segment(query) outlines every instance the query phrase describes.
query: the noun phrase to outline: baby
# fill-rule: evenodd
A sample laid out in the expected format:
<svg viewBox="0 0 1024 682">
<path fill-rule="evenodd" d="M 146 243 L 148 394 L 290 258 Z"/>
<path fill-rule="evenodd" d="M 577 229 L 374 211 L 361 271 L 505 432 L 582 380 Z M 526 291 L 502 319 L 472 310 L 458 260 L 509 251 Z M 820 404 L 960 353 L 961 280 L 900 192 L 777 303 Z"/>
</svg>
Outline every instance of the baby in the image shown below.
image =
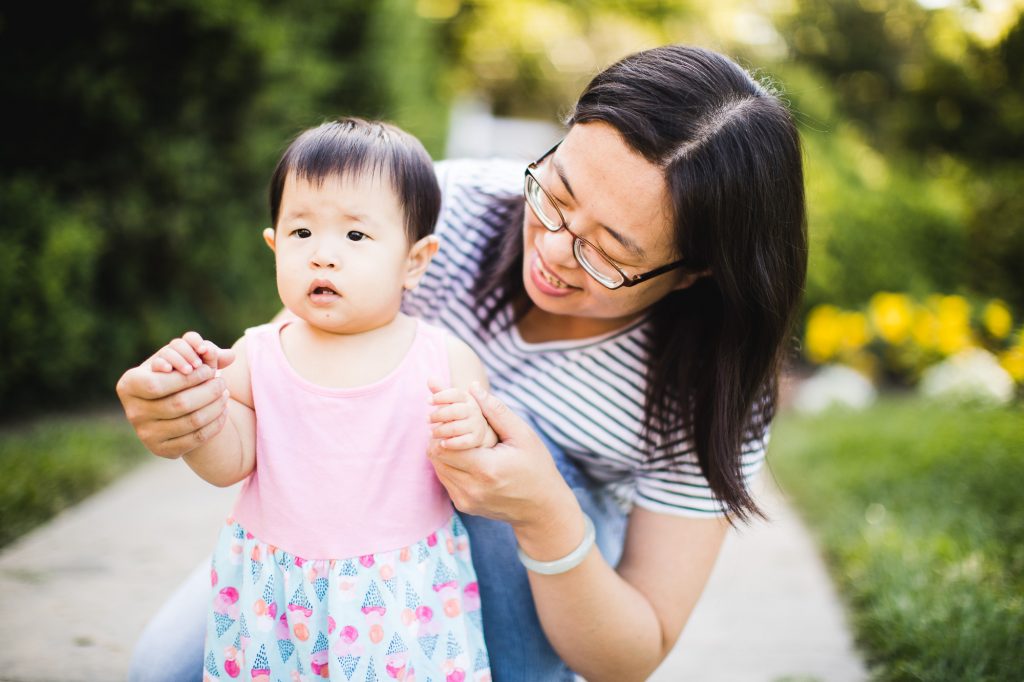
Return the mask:
<svg viewBox="0 0 1024 682">
<path fill-rule="evenodd" d="M 288 314 L 277 321 L 248 330 L 234 345 L 236 360 L 223 370 L 227 422 L 219 433 L 183 458 L 200 477 L 221 487 L 245 480 L 231 518 L 221 531 L 211 566 L 212 593 L 205 648 L 205 679 L 302 680 L 310 678 L 487 681 L 490 675 L 481 622 L 479 595 L 465 531 L 427 457 L 431 413 L 443 423 L 444 447 L 459 449 L 494 446 L 496 438 L 467 389 L 474 382 L 487 384 L 482 364 L 470 348 L 447 333 L 400 313 L 403 291 L 415 288 L 439 245 L 432 231 L 440 206 L 440 193 L 430 158 L 416 138 L 388 124 L 347 118 L 305 131 L 286 150 L 274 171 L 270 191 L 272 225 L 262 236 L 275 254 L 278 291 Z M 189 372 L 212 359 L 217 350 L 192 331 L 161 349 L 150 362 L 154 370 Z"/>
</svg>

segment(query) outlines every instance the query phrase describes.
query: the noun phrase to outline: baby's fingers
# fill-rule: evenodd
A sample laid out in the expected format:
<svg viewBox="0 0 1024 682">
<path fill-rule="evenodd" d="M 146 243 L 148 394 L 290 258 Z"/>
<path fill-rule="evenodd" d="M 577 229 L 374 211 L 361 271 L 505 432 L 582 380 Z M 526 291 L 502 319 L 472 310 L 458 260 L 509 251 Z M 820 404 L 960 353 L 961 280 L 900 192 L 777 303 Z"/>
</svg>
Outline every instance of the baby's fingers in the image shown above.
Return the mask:
<svg viewBox="0 0 1024 682">
<path fill-rule="evenodd" d="M 430 422 L 448 422 L 465 419 L 472 415 L 469 404 L 465 402 L 456 402 L 454 403 L 446 404 L 434 410 L 430 415 Z"/>
<path fill-rule="evenodd" d="M 431 399 L 432 404 L 446 404 L 458 402 L 465 402 L 471 399 L 470 395 L 465 390 L 457 388 L 449 388 L 435 392 Z"/>
<path fill-rule="evenodd" d="M 189 374 L 193 371 L 194 367 L 184 355 L 179 351 L 180 345 L 175 346 L 173 341 L 158 351 L 153 357 L 153 362 L 150 366 L 156 371 L 171 371 L 176 370 L 184 374 Z M 161 366 L 169 366 L 170 369 L 161 369 L 157 366 L 162 362 L 167 364 Z M 174 341 L 181 341 L 179 338 Z"/>
<path fill-rule="evenodd" d="M 188 373 L 202 364 L 202 360 L 190 343 L 182 338 L 178 338 L 171 341 L 168 346 L 177 352 L 186 363 L 191 366 L 186 370 L 182 369 L 175 364 L 176 369 Z"/>
<path fill-rule="evenodd" d="M 473 449 L 481 446 L 479 434 L 470 433 L 465 434 L 449 438 L 442 439 L 438 442 L 442 448 L 450 450 L 458 450 Z"/>
<path fill-rule="evenodd" d="M 431 433 L 434 438 L 444 439 L 457 437 L 466 434 L 472 433 L 477 429 L 477 424 L 473 420 L 467 419 L 460 419 L 460 420 L 445 422 L 432 427 Z"/>
<path fill-rule="evenodd" d="M 152 371 L 156 372 L 169 373 L 174 371 L 174 368 L 172 364 L 163 358 L 154 356 L 150 362 L 150 367 Z"/>
<path fill-rule="evenodd" d="M 195 331 L 189 331 L 182 335 L 182 338 L 194 351 L 197 355 L 201 356 L 207 353 L 209 344 Z"/>
</svg>

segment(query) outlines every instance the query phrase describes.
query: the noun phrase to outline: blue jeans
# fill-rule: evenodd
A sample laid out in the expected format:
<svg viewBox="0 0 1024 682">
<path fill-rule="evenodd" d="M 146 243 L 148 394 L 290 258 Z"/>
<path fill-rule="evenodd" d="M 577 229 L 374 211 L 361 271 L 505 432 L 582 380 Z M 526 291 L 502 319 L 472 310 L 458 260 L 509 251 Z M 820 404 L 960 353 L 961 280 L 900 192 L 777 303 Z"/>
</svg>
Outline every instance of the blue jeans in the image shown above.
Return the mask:
<svg viewBox="0 0 1024 682">
<path fill-rule="evenodd" d="M 572 682 L 574 675 L 555 653 L 542 630 L 534 605 L 525 569 L 518 560 L 514 535 L 509 524 L 476 516 L 461 514 L 470 537 L 473 560 L 480 588 L 485 634 L 494 682 Z M 146 626 L 135 646 L 128 678 L 130 682 L 202 682 L 206 613 L 209 603 L 209 563 L 205 560 L 177 590 Z M 583 509 L 595 522 L 598 548 L 613 567 L 621 555 L 626 518 L 606 490 L 587 477 L 552 443 L 538 430 L 566 481 L 574 491 Z"/>
<path fill-rule="evenodd" d="M 497 682 L 573 682 L 576 676 L 559 658 L 542 630 L 532 597 L 526 570 L 518 560 L 514 533 L 507 523 L 462 513 L 462 519 L 470 534 L 472 556 L 480 590 L 485 635 L 493 680 Z M 622 554 L 626 517 L 606 490 L 587 477 L 541 432 L 535 428 L 553 456 L 560 472 L 575 494 L 582 508 L 593 520 L 597 531 L 597 545 L 605 559 L 614 567 Z"/>
</svg>

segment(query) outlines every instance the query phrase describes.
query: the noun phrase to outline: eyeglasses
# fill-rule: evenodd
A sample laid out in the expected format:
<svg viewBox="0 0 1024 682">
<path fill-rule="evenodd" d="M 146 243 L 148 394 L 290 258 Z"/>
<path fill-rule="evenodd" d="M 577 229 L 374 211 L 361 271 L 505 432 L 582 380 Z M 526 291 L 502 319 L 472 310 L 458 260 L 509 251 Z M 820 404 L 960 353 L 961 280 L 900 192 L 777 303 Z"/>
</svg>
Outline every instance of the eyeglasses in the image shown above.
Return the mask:
<svg viewBox="0 0 1024 682">
<path fill-rule="evenodd" d="M 543 226 L 552 233 L 565 229 L 573 238 L 572 250 L 575 258 L 585 271 L 606 288 L 613 290 L 622 287 L 630 287 L 685 265 L 685 259 L 681 259 L 644 273 L 630 276 L 625 273 L 620 266 L 597 246 L 573 232 L 550 194 L 543 188 L 533 172 L 543 160 L 554 152 L 560 144 L 559 142 L 536 161 L 528 165 L 525 174 L 524 194 L 526 202 Z"/>
</svg>

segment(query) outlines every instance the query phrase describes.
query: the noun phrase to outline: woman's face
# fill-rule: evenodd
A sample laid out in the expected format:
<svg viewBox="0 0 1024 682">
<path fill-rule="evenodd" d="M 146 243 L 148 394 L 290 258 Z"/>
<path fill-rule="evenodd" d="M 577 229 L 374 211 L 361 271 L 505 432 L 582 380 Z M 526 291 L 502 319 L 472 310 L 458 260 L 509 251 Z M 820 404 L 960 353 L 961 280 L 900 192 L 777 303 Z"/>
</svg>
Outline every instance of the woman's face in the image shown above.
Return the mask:
<svg viewBox="0 0 1024 682">
<path fill-rule="evenodd" d="M 598 122 L 575 125 L 555 152 L 543 160 L 533 173 L 545 190 L 553 198 L 572 231 L 601 248 L 628 276 L 646 272 L 682 257 L 675 245 L 671 203 L 662 171 L 629 147 L 611 125 Z M 527 206 L 524 219 L 524 286 L 532 302 L 546 313 L 588 322 L 593 333 L 615 329 L 630 321 L 672 290 L 689 286 L 697 277 L 676 269 L 631 287 L 608 290 L 580 267 L 573 254 L 573 237 L 566 229 L 550 233 Z"/>
</svg>

